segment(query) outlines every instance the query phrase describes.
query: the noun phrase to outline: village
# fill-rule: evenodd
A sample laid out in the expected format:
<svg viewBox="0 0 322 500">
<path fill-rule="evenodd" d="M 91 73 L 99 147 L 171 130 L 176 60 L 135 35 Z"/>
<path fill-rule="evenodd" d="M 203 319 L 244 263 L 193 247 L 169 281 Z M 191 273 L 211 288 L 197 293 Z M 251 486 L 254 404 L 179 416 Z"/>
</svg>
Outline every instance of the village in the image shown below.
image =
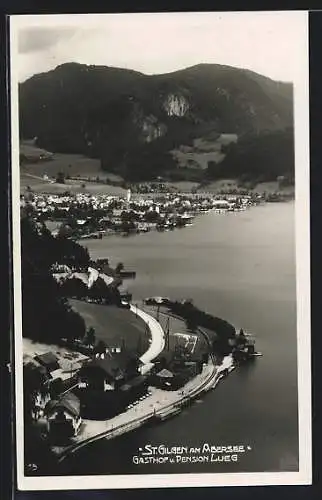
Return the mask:
<svg viewBox="0 0 322 500">
<path fill-rule="evenodd" d="M 220 195 L 176 193 L 160 193 L 149 196 L 137 195 L 128 190 L 126 196 L 93 195 L 84 193 L 66 194 L 48 194 L 25 191 L 21 196 L 21 206 L 28 206 L 39 220 L 45 222 L 54 235 L 63 234 L 76 240 L 91 238 L 100 239 L 104 236 L 115 234 L 127 235 L 147 232 L 152 230 L 163 231 L 184 227 L 190 224 L 197 215 L 213 210 L 219 213 L 242 211 L 265 200 L 260 194 L 228 195 Z"/>
</svg>

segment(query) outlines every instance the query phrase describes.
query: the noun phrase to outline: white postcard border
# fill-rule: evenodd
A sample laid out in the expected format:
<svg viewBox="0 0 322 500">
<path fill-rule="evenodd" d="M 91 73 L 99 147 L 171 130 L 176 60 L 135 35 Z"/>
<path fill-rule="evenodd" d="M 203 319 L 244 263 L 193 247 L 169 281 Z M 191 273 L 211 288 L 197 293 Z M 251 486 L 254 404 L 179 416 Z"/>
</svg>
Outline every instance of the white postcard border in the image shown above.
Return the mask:
<svg viewBox="0 0 322 500">
<path fill-rule="evenodd" d="M 19 158 L 18 87 L 18 74 L 15 59 L 18 50 L 17 37 L 19 26 L 25 22 L 32 24 L 33 18 L 47 25 L 55 24 L 55 18 L 63 15 L 31 16 L 10 16 L 10 32 L 11 72 L 10 78 L 11 90 L 12 192 L 12 210 L 14 310 L 14 339 L 15 361 L 17 480 L 19 490 L 63 490 L 112 489 L 135 488 L 158 488 L 181 487 L 220 486 L 304 485 L 312 483 L 312 469 L 311 400 L 310 299 L 310 238 L 309 229 L 310 219 L 309 202 L 310 198 L 309 169 L 309 108 L 308 11 L 289 11 L 282 14 L 300 17 L 302 22 L 303 51 L 297 54 L 298 64 L 298 73 L 294 82 L 295 133 L 296 195 L 296 269 L 297 291 L 298 383 L 299 429 L 299 472 L 253 473 L 207 473 L 136 475 L 28 477 L 24 476 L 23 413 L 23 390 L 22 385 L 23 373 L 22 332 L 20 232 L 20 218 L 19 203 L 20 191 Z M 91 15 L 87 17 L 93 24 L 102 22 L 102 15 Z M 247 14 L 243 13 L 217 13 L 223 16 L 230 14 Z M 77 18 L 86 15 L 76 14 Z"/>
</svg>

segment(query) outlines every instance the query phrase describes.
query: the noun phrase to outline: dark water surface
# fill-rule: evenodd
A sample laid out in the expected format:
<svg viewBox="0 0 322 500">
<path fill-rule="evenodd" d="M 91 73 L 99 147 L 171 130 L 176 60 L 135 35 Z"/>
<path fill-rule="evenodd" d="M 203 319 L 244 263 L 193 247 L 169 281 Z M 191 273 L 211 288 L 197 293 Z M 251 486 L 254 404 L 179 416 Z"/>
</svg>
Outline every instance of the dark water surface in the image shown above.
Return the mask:
<svg viewBox="0 0 322 500">
<path fill-rule="evenodd" d="M 123 260 L 127 268 L 137 271 L 137 279 L 129 284 L 129 289 L 137 299 L 153 295 L 162 295 L 174 298 L 192 298 L 197 306 L 255 334 L 257 347 L 264 355 L 253 363 L 235 371 L 216 388 L 180 415 L 159 425 L 147 427 L 110 441 L 102 440 L 83 449 L 62 463 L 61 472 L 65 474 L 110 474 L 141 473 L 220 472 L 294 471 L 298 469 L 296 310 L 294 203 L 280 203 L 260 206 L 241 213 L 218 214 L 210 212 L 197 218 L 193 226 L 171 232 L 146 234 L 127 238 L 110 237 L 85 243 L 93 258 L 110 257 L 113 264 Z M 203 442 L 215 445 L 248 445 L 252 450 L 242 455 L 238 463 L 175 464 L 171 465 L 133 465 L 132 458 L 144 444 L 175 446 L 202 446 Z"/>
</svg>

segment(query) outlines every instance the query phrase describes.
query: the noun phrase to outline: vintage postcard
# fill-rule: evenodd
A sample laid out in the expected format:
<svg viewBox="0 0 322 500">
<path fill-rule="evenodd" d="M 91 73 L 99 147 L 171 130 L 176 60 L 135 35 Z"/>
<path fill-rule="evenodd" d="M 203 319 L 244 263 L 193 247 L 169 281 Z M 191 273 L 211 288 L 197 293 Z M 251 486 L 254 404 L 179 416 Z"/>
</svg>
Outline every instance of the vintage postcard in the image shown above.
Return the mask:
<svg viewBox="0 0 322 500">
<path fill-rule="evenodd" d="M 18 15 L 10 18 L 13 230 L 16 459 L 18 490 L 142 488 L 186 486 L 279 485 L 311 484 L 311 428 L 309 166 L 308 18 L 305 11 L 239 12 L 54 15 Z"/>
</svg>

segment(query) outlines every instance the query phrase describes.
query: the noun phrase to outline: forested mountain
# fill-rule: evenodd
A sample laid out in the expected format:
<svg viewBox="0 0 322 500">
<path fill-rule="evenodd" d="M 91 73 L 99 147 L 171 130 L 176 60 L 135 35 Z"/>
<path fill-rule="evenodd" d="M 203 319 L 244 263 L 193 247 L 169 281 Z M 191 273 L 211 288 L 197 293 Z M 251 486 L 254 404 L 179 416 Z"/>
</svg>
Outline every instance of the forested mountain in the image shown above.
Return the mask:
<svg viewBox="0 0 322 500">
<path fill-rule="evenodd" d="M 217 165 L 213 163 L 209 164 L 207 173 L 210 179 L 233 178 L 237 178 L 245 182 L 254 181 L 258 183 L 263 182 L 275 181 L 278 177 L 283 177 L 286 184 L 294 184 L 294 136 L 292 127 L 281 131 L 271 131 L 263 132 L 255 137 L 251 136 L 244 136 L 236 143 L 230 144 L 223 149 L 226 155 L 223 161 Z"/>
<path fill-rule="evenodd" d="M 212 64 L 203 64 L 168 74 L 148 76 L 138 72 L 124 69 L 68 63 L 64 64 L 49 72 L 37 75 L 20 84 L 19 94 L 20 104 L 20 134 L 23 139 L 37 138 L 37 145 L 54 152 L 79 153 L 101 159 L 103 169 L 116 172 L 129 179 L 152 178 L 164 172 L 176 169 L 177 165 L 171 151 L 183 145 L 192 145 L 195 138 L 207 137 L 208 133 L 247 135 L 254 138 L 263 131 L 278 131 L 293 126 L 292 84 L 277 82 L 247 70 Z"/>
</svg>

